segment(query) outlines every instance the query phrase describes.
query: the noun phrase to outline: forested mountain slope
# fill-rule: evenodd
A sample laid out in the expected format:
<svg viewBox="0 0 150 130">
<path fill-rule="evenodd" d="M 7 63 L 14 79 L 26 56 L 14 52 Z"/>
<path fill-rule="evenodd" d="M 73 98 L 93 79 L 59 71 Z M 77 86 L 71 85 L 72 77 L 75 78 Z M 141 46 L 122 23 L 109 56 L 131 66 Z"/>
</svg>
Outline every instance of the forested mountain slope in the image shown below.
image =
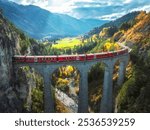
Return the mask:
<svg viewBox="0 0 150 130">
<path fill-rule="evenodd" d="M 131 16 L 129 21 L 123 21 L 116 27 L 112 26 L 112 24 L 108 24 L 108 26 L 104 26 L 104 25 L 98 28 L 94 31 L 91 31 L 89 36 L 91 36 L 87 38 L 92 41 L 90 46 L 93 48 L 88 48 L 88 52 L 93 52 L 91 53 L 98 52 L 104 50 L 105 46 L 109 48 L 110 51 L 112 49 L 108 46 L 112 46 L 119 42 L 128 46 L 132 49 L 130 53 L 130 60 L 129 64 L 127 68 L 125 81 L 123 85 L 117 87 L 116 83 L 117 73 L 117 69 L 119 64 L 117 64 L 116 63 L 113 80 L 114 78 L 114 99 L 115 103 L 114 110 L 116 112 L 150 112 L 150 13 L 147 13 L 143 11 L 140 12 L 136 12 L 135 14 L 137 15 L 131 15 L 132 13 L 128 15 L 128 14 L 122 17 L 126 20 L 126 16 Z M 99 112 L 99 101 L 101 100 L 102 92 L 103 74 L 104 72 L 102 67 L 99 67 L 102 65 L 98 65 L 94 66 L 89 75 L 89 99 L 91 111 Z M 95 79 L 95 75 L 97 75 L 96 81 Z M 86 47 L 81 47 L 86 50 Z M 98 87 L 99 85 L 99 90 L 97 91 Z M 97 86 L 96 88 L 94 87 Z"/>
<path fill-rule="evenodd" d="M 114 27 L 119 28 L 122 24 L 122 23 L 131 21 L 132 20 L 141 12 L 136 11 L 138 12 L 132 12 L 123 16 L 122 17 L 110 22 L 106 23 L 101 26 L 97 27 L 90 31 L 88 31 L 90 32 L 86 35 L 91 36 L 95 34 L 99 34 L 102 30 L 104 28 L 110 27 Z"/>
<path fill-rule="evenodd" d="M 118 95 L 117 100 L 117 112 L 150 112 L 150 13 L 142 12 L 135 18 L 134 23 L 135 21 L 135 23 L 132 28 L 130 28 L 122 34 L 121 39 L 120 37 L 119 42 L 124 42 L 132 49 L 131 54 L 131 64 L 128 69 L 130 69 L 130 73 L 128 75 L 127 73 L 127 78 Z"/>
</svg>

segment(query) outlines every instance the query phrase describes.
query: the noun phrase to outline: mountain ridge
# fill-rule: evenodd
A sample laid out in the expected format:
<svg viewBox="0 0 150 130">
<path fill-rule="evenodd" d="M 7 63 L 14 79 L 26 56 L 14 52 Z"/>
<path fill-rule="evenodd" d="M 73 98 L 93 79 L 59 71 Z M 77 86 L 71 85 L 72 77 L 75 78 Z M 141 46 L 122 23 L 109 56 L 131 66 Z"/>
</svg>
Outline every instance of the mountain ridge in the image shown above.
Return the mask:
<svg viewBox="0 0 150 130">
<path fill-rule="evenodd" d="M 94 27 L 99 26 L 106 22 L 107 21 L 99 20 L 94 20 L 94 18 L 92 23 L 91 20 L 82 20 L 74 18 L 70 16 L 64 14 L 52 13 L 37 6 L 31 5 L 26 6 L 22 5 L 19 5 L 13 2 L 4 1 L 0 0 L 0 8 L 2 8 L 4 16 L 19 28 L 23 30 L 27 34 L 31 37 L 33 38 L 40 39 L 44 37 L 51 36 L 61 35 L 62 36 L 74 36 L 83 34 L 87 32 Z"/>
<path fill-rule="evenodd" d="M 89 32 L 85 35 L 89 37 L 90 36 L 95 34 L 99 34 L 102 30 L 104 28 L 113 27 L 111 26 L 116 26 L 118 29 L 120 27 L 122 23 L 131 21 L 141 12 L 139 11 L 134 11 L 136 12 L 132 12 L 125 15 L 113 21 L 108 22 L 98 27 L 96 27 L 89 31 Z"/>
</svg>

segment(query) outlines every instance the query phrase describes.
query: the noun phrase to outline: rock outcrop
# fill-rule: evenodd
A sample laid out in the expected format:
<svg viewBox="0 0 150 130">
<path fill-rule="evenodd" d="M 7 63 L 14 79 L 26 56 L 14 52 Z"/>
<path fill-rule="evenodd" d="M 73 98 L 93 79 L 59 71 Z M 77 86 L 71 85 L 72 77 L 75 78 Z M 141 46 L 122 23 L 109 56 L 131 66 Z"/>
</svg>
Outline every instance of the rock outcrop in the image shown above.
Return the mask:
<svg viewBox="0 0 150 130">
<path fill-rule="evenodd" d="M 13 55 L 27 55 L 25 54 L 32 55 L 36 54 L 41 53 L 41 51 L 37 49 L 39 48 L 38 45 L 35 40 L 29 38 L 25 36 L 25 34 L 16 28 L 16 27 L 3 17 L 2 12 L 0 12 L 0 112 L 24 112 L 24 101 L 27 100 L 28 100 L 27 104 L 30 104 L 28 99 L 31 98 L 31 88 L 32 84 L 36 82 L 34 77 L 34 81 L 31 85 L 31 83 L 30 80 L 25 80 L 27 75 L 26 73 L 24 77 L 23 78 L 22 75 L 20 75 L 23 79 L 24 78 L 24 82 L 19 82 L 18 79 L 15 78 L 15 74 L 13 70 L 13 66 L 12 59 Z"/>
<path fill-rule="evenodd" d="M 4 19 L 2 15 L 0 13 L 0 112 L 15 112 L 20 111 L 20 106 L 21 104 L 17 97 L 16 93 L 15 93 L 13 81 L 14 81 L 13 76 L 14 78 L 13 73 L 12 56 L 13 56 L 16 50 L 16 47 L 18 43 L 18 40 L 17 33 L 15 33 L 12 29 L 11 31 L 10 24 L 6 21 L 8 20 Z"/>
</svg>

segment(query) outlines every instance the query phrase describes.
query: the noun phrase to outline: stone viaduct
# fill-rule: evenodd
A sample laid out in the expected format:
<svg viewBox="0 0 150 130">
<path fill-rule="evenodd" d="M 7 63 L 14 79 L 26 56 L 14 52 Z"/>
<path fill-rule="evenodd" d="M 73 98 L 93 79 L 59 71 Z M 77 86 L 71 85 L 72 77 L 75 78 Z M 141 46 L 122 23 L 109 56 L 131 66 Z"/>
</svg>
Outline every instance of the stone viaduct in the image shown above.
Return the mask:
<svg viewBox="0 0 150 130">
<path fill-rule="evenodd" d="M 103 90 L 101 104 L 100 112 L 104 113 L 108 113 L 112 112 L 113 106 L 113 82 L 112 77 L 113 79 L 113 74 L 114 66 L 117 61 L 119 61 L 120 65 L 119 66 L 119 77 L 117 82 L 119 86 L 120 85 L 123 83 L 126 67 L 128 63 L 129 59 L 129 53 L 126 53 L 126 54 L 115 56 L 117 57 L 111 58 L 107 58 L 97 59 L 89 61 L 76 61 L 49 63 L 14 63 L 14 68 L 16 71 L 21 67 L 25 66 L 29 66 L 32 68 L 33 68 L 43 76 L 44 82 L 44 110 L 46 113 L 50 113 L 55 112 L 54 107 L 54 103 L 52 91 L 52 83 L 51 85 L 52 76 L 53 72 L 57 69 L 62 66 L 70 65 L 74 67 L 79 70 L 80 75 L 79 92 L 78 111 L 80 113 L 84 113 L 88 112 L 88 71 L 89 73 L 91 67 L 96 64 L 101 62 L 105 64 L 104 79 L 103 86 Z"/>
</svg>

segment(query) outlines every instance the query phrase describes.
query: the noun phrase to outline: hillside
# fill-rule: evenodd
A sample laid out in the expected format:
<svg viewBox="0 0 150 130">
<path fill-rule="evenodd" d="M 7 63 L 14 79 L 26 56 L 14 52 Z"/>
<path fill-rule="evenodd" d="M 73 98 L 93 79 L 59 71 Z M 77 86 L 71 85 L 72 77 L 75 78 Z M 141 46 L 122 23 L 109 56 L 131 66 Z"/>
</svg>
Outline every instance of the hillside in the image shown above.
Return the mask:
<svg viewBox="0 0 150 130">
<path fill-rule="evenodd" d="M 117 30 L 114 34 L 110 35 L 112 31 L 112 25 L 111 27 L 107 27 L 104 25 L 99 28 L 100 30 L 94 33 L 89 39 L 92 38 L 96 37 L 96 46 L 92 49 L 95 53 L 95 51 L 100 49 L 104 43 L 109 42 L 107 41 L 112 42 L 111 44 L 115 42 L 119 42 L 125 44 L 131 48 L 132 50 L 130 54 L 130 60 L 129 64 L 127 68 L 126 78 L 124 83 L 119 90 L 116 89 L 115 80 L 114 81 L 114 95 L 117 95 L 114 99 L 116 103 L 115 104 L 115 112 L 150 112 L 150 95 L 149 97 L 150 89 L 150 36 L 150 13 L 147 13 L 143 11 L 139 12 L 136 12 L 137 17 L 132 17 L 128 22 L 126 21 L 120 23 L 120 25 Z M 95 97 L 90 99 L 89 100 L 92 110 L 97 111 L 96 108 L 98 109 L 99 105 L 98 102 L 101 98 L 101 88 L 97 91 L 91 87 L 96 85 L 94 84 L 99 84 L 103 79 L 104 78 L 99 78 L 99 80 L 94 80 L 94 77 L 93 80 L 89 82 L 91 86 L 89 86 L 91 90 L 90 95 L 92 98 L 95 94 Z M 100 65 L 94 67 L 94 72 L 90 72 L 90 76 L 99 75 L 98 73 L 103 73 L 103 71 L 99 69 Z M 114 75 L 113 79 L 116 79 L 116 75 L 118 63 L 117 65 L 116 63 Z M 125 18 L 128 14 L 125 16 L 123 16 L 124 20 Z M 93 107 L 93 104 L 95 104 L 95 107 Z M 131 14 L 128 16 L 132 16 Z"/>
<path fill-rule="evenodd" d="M 117 97 L 116 102 L 117 100 L 116 108 L 117 112 L 150 112 L 150 95 L 149 97 L 150 89 L 150 13 L 142 12 L 135 18 L 135 23 L 132 28 L 129 28 L 128 30 L 124 32 L 122 37 L 118 40 L 121 42 L 124 42 L 129 46 L 132 48 L 131 57 L 131 64 L 128 68 L 130 73 L 127 74 L 127 79 L 123 86 L 122 87 Z"/>
<path fill-rule="evenodd" d="M 136 43 L 138 45 L 140 44 L 141 47 L 144 47 L 146 43 L 148 46 L 149 42 L 150 34 L 149 30 L 150 32 L 150 13 L 146 14 L 146 12 L 142 12 L 135 18 L 134 23 L 135 23 L 132 28 L 130 28 L 125 32 L 124 32 L 122 37 L 118 40 L 121 42 L 125 42 L 128 43 L 128 42 L 132 43 Z"/>
<path fill-rule="evenodd" d="M 87 19 L 78 19 L 71 17 L 67 15 L 52 13 L 48 11 L 43 9 L 36 6 L 31 5 L 27 6 L 19 5 L 15 3 L 6 1 L 0 0 L 0 8 L 2 8 L 4 13 L 5 17 L 15 24 L 18 28 L 22 29 L 27 34 L 31 37 L 33 38 L 40 39 L 45 37 L 50 38 L 57 37 L 74 36 L 78 35 L 83 34 L 86 32 L 87 32 L 94 27 L 99 26 L 106 22 L 106 21 L 101 20 Z"/>
<path fill-rule="evenodd" d="M 120 27 L 122 23 L 131 21 L 140 13 L 138 12 L 132 12 L 130 13 L 125 15 L 120 18 L 116 19 L 116 20 L 106 23 L 103 25 L 95 28 L 87 33 L 87 35 L 88 37 L 94 35 L 95 34 L 99 34 L 102 30 L 104 28 L 110 27 L 114 27 L 114 26 L 118 28 Z"/>
</svg>

